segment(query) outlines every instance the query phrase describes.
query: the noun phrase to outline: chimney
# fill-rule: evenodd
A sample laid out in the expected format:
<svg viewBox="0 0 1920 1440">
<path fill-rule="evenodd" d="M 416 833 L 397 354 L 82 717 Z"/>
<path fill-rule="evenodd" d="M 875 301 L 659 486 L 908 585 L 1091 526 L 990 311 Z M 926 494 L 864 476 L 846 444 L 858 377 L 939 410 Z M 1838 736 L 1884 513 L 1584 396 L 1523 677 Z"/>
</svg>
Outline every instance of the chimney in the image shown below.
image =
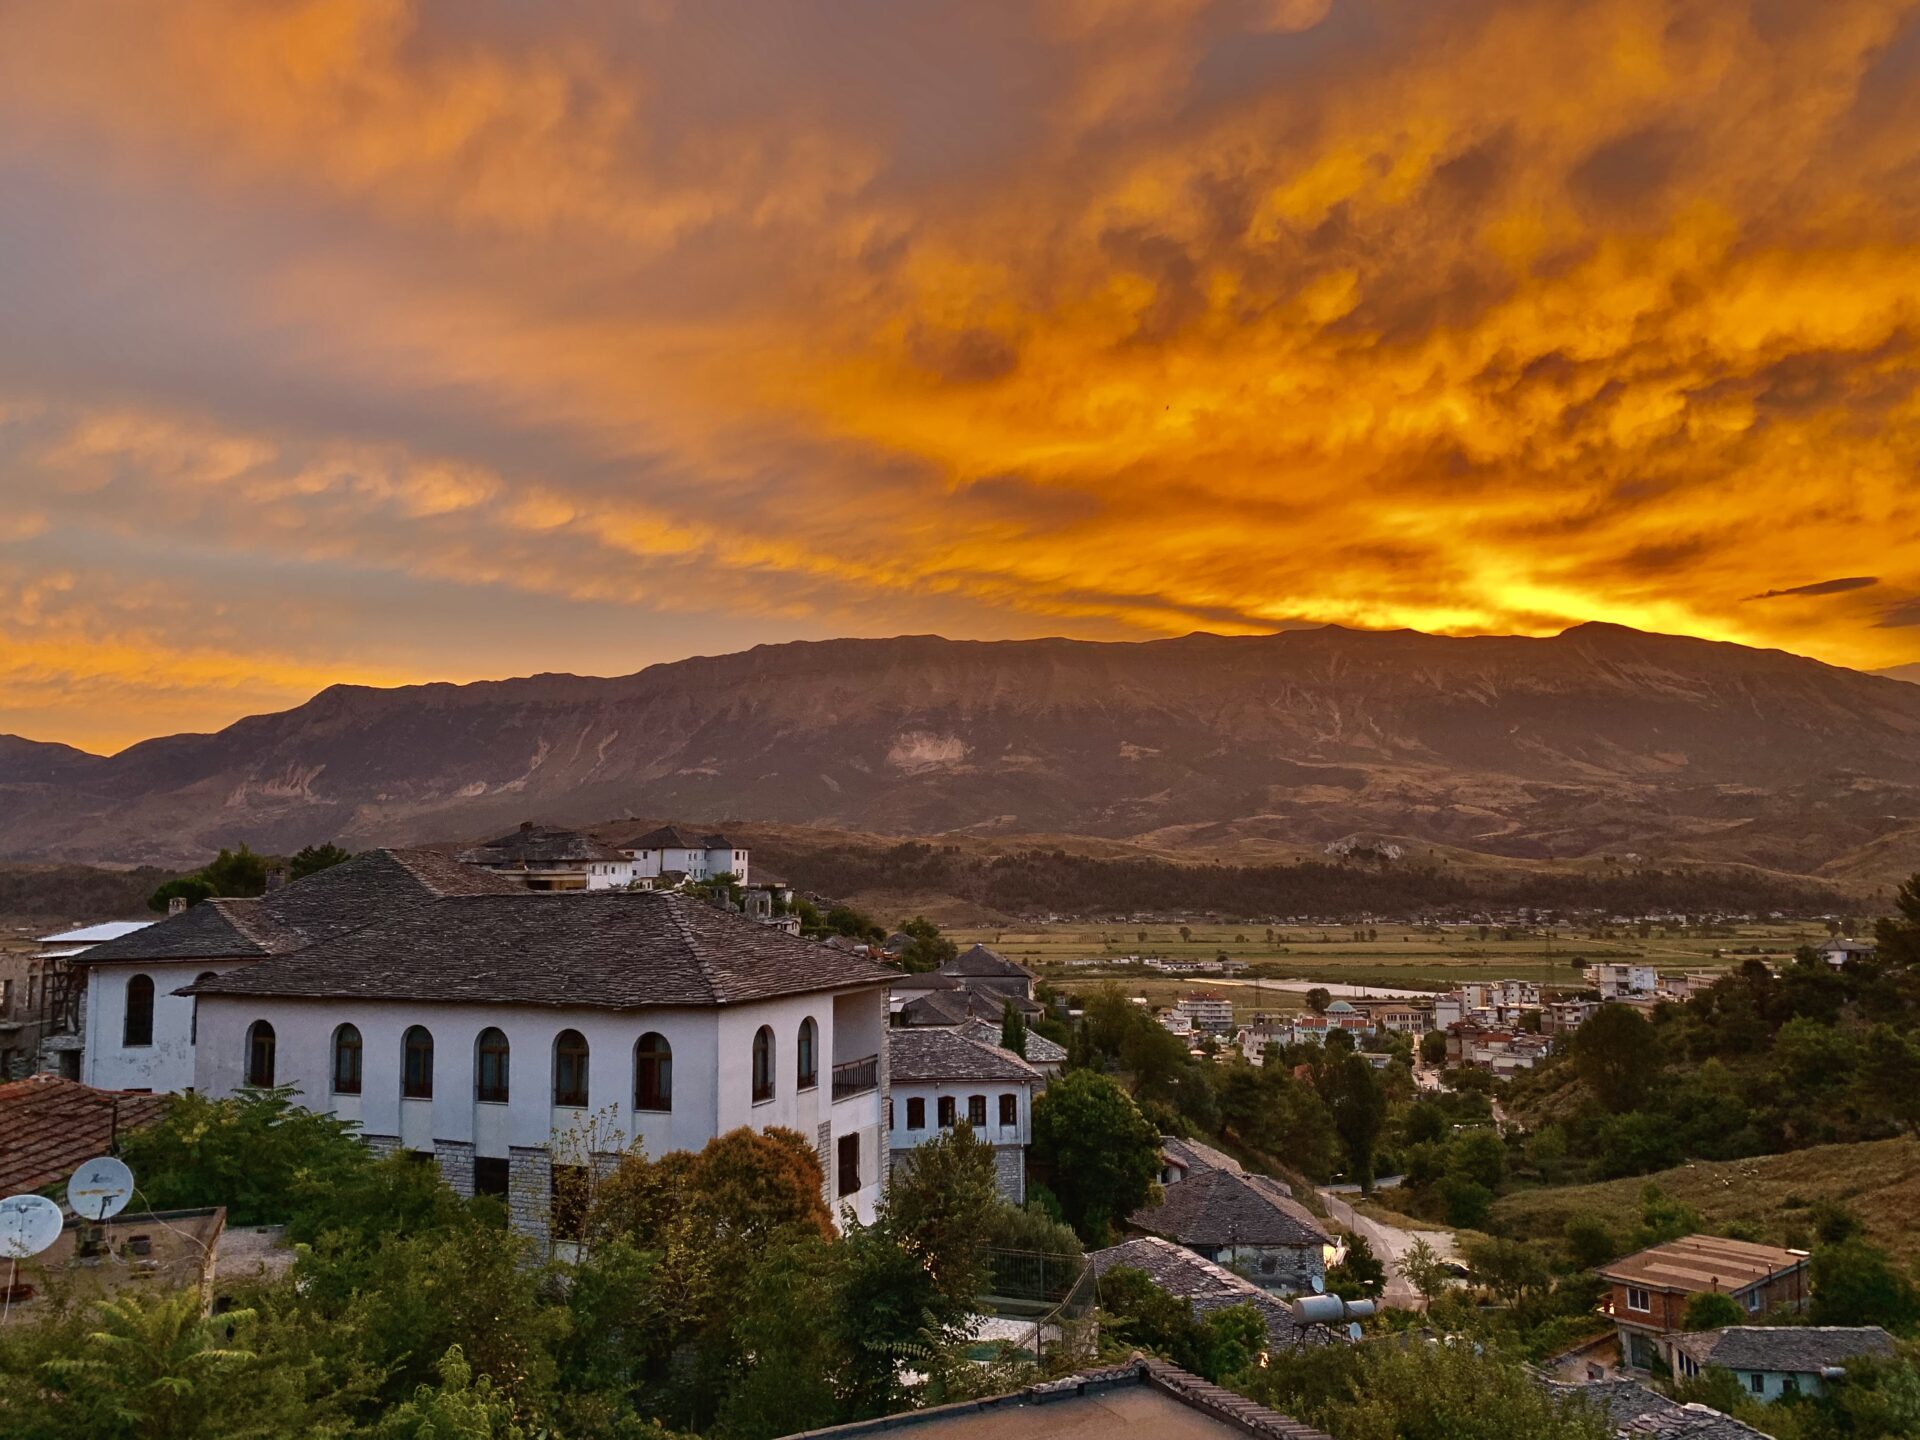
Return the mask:
<svg viewBox="0 0 1920 1440">
<path fill-rule="evenodd" d="M 169 917 L 184 913 L 188 906 L 185 896 L 175 896 L 168 899 L 168 912 Z"/>
<path fill-rule="evenodd" d="M 530 820 L 523 820 L 519 827 L 522 832 L 531 832 L 534 828 L 535 821 Z"/>
<path fill-rule="evenodd" d="M 284 886 L 287 882 L 287 871 L 279 866 L 268 870 L 265 879 L 265 888 L 267 892 L 272 892 Z"/>
</svg>

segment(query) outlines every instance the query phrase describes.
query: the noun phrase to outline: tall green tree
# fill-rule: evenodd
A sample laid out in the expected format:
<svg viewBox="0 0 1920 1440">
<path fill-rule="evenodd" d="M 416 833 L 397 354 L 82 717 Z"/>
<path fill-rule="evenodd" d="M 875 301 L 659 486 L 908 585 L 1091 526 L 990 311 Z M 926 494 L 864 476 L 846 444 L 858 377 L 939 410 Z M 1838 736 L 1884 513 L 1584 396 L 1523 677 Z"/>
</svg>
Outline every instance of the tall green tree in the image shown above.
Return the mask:
<svg viewBox="0 0 1920 1440">
<path fill-rule="evenodd" d="M 1901 886 L 1895 898 L 1895 915 L 1881 918 L 1876 925 L 1877 959 L 1883 963 L 1911 969 L 1920 966 L 1920 873 L 1915 873 Z"/>
<path fill-rule="evenodd" d="M 916 917 L 901 924 L 900 931 L 911 938 L 911 943 L 896 957 L 895 962 L 900 968 L 911 973 L 925 973 L 934 971 L 957 957 L 957 944 L 943 935 L 937 925 L 923 917 Z"/>
<path fill-rule="evenodd" d="M 289 880 L 297 880 L 352 859 L 352 853 L 335 844 L 329 842 L 316 846 L 310 845 L 303 848 L 289 859 Z"/>
<path fill-rule="evenodd" d="M 1371 1065 L 1363 1055 L 1349 1054 L 1330 1059 L 1322 1073 L 1321 1090 L 1346 1153 L 1348 1173 L 1366 1192 L 1372 1190 L 1375 1146 L 1386 1119 L 1386 1100 Z"/>
<path fill-rule="evenodd" d="M 1025 1059 L 1027 1029 L 1021 1014 L 1009 1000 L 1003 1007 L 1000 1042 L 1001 1047 Z"/>
<path fill-rule="evenodd" d="M 1032 1154 L 1060 1203 L 1064 1217 L 1090 1247 L 1107 1244 L 1114 1226 L 1155 1199 L 1160 1161 L 1159 1133 L 1121 1087 L 1110 1078 L 1090 1070 L 1076 1070 L 1053 1082 L 1034 1105 Z"/>
<path fill-rule="evenodd" d="M 1605 1004 L 1574 1032 L 1570 1047 L 1577 1072 L 1603 1106 L 1617 1113 L 1637 1109 L 1649 1093 L 1659 1069 L 1659 1047 L 1652 1026 L 1631 1007 Z"/>
</svg>

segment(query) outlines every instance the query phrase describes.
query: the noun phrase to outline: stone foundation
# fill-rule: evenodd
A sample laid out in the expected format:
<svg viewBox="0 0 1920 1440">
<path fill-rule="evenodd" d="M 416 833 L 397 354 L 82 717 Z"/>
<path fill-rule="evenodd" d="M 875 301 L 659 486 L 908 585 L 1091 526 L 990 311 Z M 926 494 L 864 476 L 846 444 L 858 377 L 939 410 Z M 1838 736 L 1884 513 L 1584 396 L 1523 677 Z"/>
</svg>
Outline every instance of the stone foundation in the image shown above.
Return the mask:
<svg viewBox="0 0 1920 1440">
<path fill-rule="evenodd" d="M 457 1194 L 464 1198 L 470 1198 L 475 1194 L 474 1171 L 475 1147 L 472 1143 L 446 1141 L 436 1139 L 434 1143 L 435 1158 L 443 1181 Z"/>
<path fill-rule="evenodd" d="M 550 1215 L 552 1178 L 552 1160 L 545 1147 L 516 1147 L 509 1147 L 509 1176 L 507 1201 L 511 1228 L 535 1240 L 544 1252 L 551 1239 Z"/>
<path fill-rule="evenodd" d="M 1025 1205 L 1025 1179 L 1024 1146 L 995 1147 L 994 1164 L 997 1190 L 1003 1199 L 1015 1206 Z"/>
<path fill-rule="evenodd" d="M 384 1159 L 402 1148 L 400 1137 L 391 1135 L 362 1134 L 360 1138 L 365 1145 L 378 1158 Z"/>
</svg>

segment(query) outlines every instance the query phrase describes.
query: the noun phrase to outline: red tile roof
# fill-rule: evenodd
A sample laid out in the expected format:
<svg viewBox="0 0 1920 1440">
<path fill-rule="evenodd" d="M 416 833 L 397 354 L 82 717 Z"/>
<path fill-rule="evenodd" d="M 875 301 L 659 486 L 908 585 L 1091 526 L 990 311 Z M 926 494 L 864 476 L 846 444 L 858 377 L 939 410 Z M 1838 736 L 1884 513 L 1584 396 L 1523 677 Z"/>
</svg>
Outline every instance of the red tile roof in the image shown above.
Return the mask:
<svg viewBox="0 0 1920 1440">
<path fill-rule="evenodd" d="M 84 1161 L 109 1152 L 114 1134 L 153 1125 L 165 1114 L 171 1096 L 101 1090 L 50 1074 L 42 1074 L 0 1085 L 0 1195 L 34 1191 L 62 1181 Z"/>
</svg>

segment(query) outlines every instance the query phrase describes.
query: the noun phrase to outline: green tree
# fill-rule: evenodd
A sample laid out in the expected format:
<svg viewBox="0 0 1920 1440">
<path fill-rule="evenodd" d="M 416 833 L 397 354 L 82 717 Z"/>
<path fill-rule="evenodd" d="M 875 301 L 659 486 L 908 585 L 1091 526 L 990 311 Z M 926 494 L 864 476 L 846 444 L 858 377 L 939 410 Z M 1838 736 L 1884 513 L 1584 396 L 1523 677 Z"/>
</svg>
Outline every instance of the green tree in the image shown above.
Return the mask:
<svg viewBox="0 0 1920 1440">
<path fill-rule="evenodd" d="M 1068 1073 L 1052 1083 L 1034 1106 L 1032 1154 L 1062 1206 L 1063 1216 L 1089 1246 L 1106 1244 L 1113 1226 L 1157 1198 L 1160 1145 L 1158 1132 L 1117 1082 L 1088 1069 Z"/>
<path fill-rule="evenodd" d="M 1750 1318 L 1742 1306 L 1729 1295 L 1716 1291 L 1705 1291 L 1696 1294 L 1689 1300 L 1683 1315 L 1683 1329 L 1696 1332 L 1746 1324 Z"/>
<path fill-rule="evenodd" d="M 1400 1258 L 1396 1266 L 1402 1276 L 1428 1305 L 1445 1290 L 1453 1273 L 1447 1262 L 1424 1236 L 1417 1236 Z"/>
<path fill-rule="evenodd" d="M 1386 1117 L 1386 1102 L 1369 1060 L 1355 1053 L 1329 1060 L 1322 1078 L 1322 1092 L 1347 1155 L 1348 1173 L 1366 1192 L 1372 1190 L 1374 1149 Z"/>
<path fill-rule="evenodd" d="M 1568 1217 L 1562 1228 L 1562 1236 L 1569 1262 L 1579 1269 L 1590 1270 L 1607 1263 L 1621 1254 L 1619 1238 L 1603 1217 L 1591 1212 L 1580 1212 Z"/>
<path fill-rule="evenodd" d="M 386 1413 L 375 1431 L 380 1440 L 522 1440 L 527 1432 L 515 1422 L 513 1403 L 495 1391 L 492 1380 L 483 1374 L 476 1381 L 459 1345 L 450 1346 L 437 1363 L 438 1384 L 418 1386 L 413 1397 Z"/>
<path fill-rule="evenodd" d="M 288 869 L 290 880 L 297 880 L 352 859 L 352 853 L 329 841 L 318 846 L 310 845 L 303 848 L 290 858 Z"/>
<path fill-rule="evenodd" d="M 885 939 L 885 931 L 867 915 L 851 906 L 840 904 L 832 907 L 826 912 L 823 922 L 824 928 L 830 933 L 865 942 L 878 942 Z"/>
<path fill-rule="evenodd" d="M 1812 1299 L 1810 1314 L 1811 1323 L 1822 1325 L 1879 1325 L 1903 1335 L 1920 1321 L 1920 1292 L 1883 1251 L 1862 1239 L 1851 1239 L 1817 1248 L 1811 1263 Z"/>
<path fill-rule="evenodd" d="M 896 958 L 895 963 L 902 969 L 911 973 L 926 973 L 935 971 L 958 956 L 957 945 L 941 933 L 938 926 L 923 917 L 917 917 L 901 923 L 900 932 L 912 938 L 911 942 Z"/>
<path fill-rule="evenodd" d="M 1552 1276 L 1545 1262 L 1533 1247 L 1523 1242 L 1499 1238 L 1467 1240 L 1462 1248 L 1463 1255 L 1476 1283 L 1491 1290 L 1509 1305 L 1516 1304 L 1531 1293 L 1545 1290 L 1552 1282 Z"/>
<path fill-rule="evenodd" d="M 1493 1195 L 1487 1188 L 1462 1177 L 1449 1175 L 1440 1181 L 1437 1191 L 1448 1224 L 1458 1228 L 1480 1229 L 1487 1224 L 1492 1215 Z"/>
<path fill-rule="evenodd" d="M 994 1232 L 1003 1202 L 999 1199 L 993 1147 L 977 1139 L 965 1123 L 913 1149 L 909 1162 L 891 1178 L 886 1201 L 887 1226 L 893 1239 L 924 1266 L 936 1289 L 964 1313 L 982 1289 L 981 1250 Z"/>
<path fill-rule="evenodd" d="M 1027 1030 L 1021 1014 L 1009 1000 L 1003 1007 L 1001 1024 L 1000 1047 L 1025 1059 L 1027 1046 L 1026 1042 Z"/>
<path fill-rule="evenodd" d="M 265 892 L 269 865 L 268 857 L 257 854 L 243 843 L 237 850 L 222 848 L 214 860 L 208 863 L 200 873 L 213 886 L 216 895 L 228 897 L 246 897 L 259 896 Z"/>
<path fill-rule="evenodd" d="M 1920 966 L 1920 873 L 1915 873 L 1900 887 L 1895 899 L 1895 915 L 1881 918 L 1876 925 L 1876 957 L 1881 963 L 1911 969 Z"/>
<path fill-rule="evenodd" d="M 1605 1005 L 1574 1032 L 1570 1047 L 1577 1072 L 1603 1106 L 1617 1114 L 1637 1109 L 1648 1093 L 1659 1070 L 1658 1042 L 1651 1025 L 1634 1010 L 1623 1005 Z"/>
<path fill-rule="evenodd" d="M 1347 1299 L 1376 1298 L 1384 1288 L 1387 1277 L 1386 1267 L 1375 1254 L 1365 1236 L 1356 1232 L 1347 1237 L 1346 1251 L 1341 1261 L 1327 1272 L 1326 1289 Z"/>
<path fill-rule="evenodd" d="M 1483 1129 L 1461 1133 L 1448 1148 L 1447 1171 L 1496 1192 L 1505 1176 L 1506 1146 L 1497 1133 Z"/>
<path fill-rule="evenodd" d="M 1309 989 L 1305 994 L 1306 1003 L 1312 1011 L 1318 1014 L 1325 1014 L 1332 1001 L 1332 994 L 1326 987 L 1316 986 Z"/>
<path fill-rule="evenodd" d="M 188 908 L 214 896 L 215 892 L 213 885 L 198 873 L 172 879 L 157 887 L 148 900 L 148 907 L 152 910 L 163 914 L 169 911 L 171 903 L 175 898 L 184 899 Z"/>
<path fill-rule="evenodd" d="M 1419 1051 L 1421 1059 L 1429 1065 L 1444 1065 L 1447 1058 L 1447 1038 L 1444 1031 L 1432 1030 L 1421 1036 Z"/>
</svg>

